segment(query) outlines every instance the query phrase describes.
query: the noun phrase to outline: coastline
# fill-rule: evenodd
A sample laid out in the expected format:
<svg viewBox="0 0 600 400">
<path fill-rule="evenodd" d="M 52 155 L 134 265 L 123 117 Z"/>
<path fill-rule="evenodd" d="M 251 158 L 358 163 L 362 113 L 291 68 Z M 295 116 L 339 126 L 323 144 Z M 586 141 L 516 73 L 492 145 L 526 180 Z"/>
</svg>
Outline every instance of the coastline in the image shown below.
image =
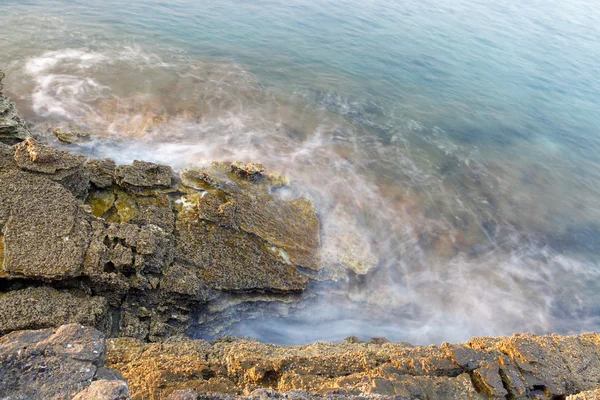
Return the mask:
<svg viewBox="0 0 600 400">
<path fill-rule="evenodd" d="M 245 313 L 269 312 L 269 306 L 283 302 L 300 303 L 311 282 L 330 281 L 335 273 L 320 265 L 320 229 L 317 211 L 307 198 L 281 198 L 273 194 L 288 183 L 286 178 L 266 170 L 260 164 L 216 163 L 207 168 L 190 168 L 176 173 L 168 166 L 140 161 L 121 166 L 108 159 L 96 160 L 49 147 L 29 137 L 29 132 L 11 100 L 0 94 L 0 243 L 0 335 L 0 354 L 4 376 L 1 396 L 40 395 L 63 399 L 98 385 L 91 382 L 122 381 L 116 372 L 96 372 L 105 365 L 123 374 L 129 383 L 129 389 L 119 382 L 110 386 L 124 398 L 227 398 L 227 394 L 295 398 L 343 398 L 362 396 L 409 398 L 558 398 L 600 388 L 600 335 L 592 333 L 569 336 L 516 335 L 506 338 L 473 338 L 464 345 L 414 347 L 404 343 L 390 343 L 380 338 L 366 344 L 353 337 L 342 343 L 320 343 L 304 346 L 282 347 L 229 337 L 210 342 L 185 338 L 193 331 L 218 333 Z M 43 386 L 69 369 L 73 360 L 94 366 L 70 386 L 67 379 L 58 386 Z M 70 353 L 41 352 L 34 349 L 72 345 L 79 340 L 78 352 L 96 354 L 83 359 Z M 38 386 L 18 377 L 27 374 Z M 286 393 L 257 392 L 267 388 Z"/>
</svg>

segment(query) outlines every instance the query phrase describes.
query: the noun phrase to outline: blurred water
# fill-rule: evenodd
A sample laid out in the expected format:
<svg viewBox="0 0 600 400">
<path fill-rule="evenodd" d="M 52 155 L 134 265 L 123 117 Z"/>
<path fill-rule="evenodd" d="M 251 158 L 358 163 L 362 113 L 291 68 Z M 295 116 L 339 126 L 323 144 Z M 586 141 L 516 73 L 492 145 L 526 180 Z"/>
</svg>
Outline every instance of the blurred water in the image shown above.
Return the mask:
<svg viewBox="0 0 600 400">
<path fill-rule="evenodd" d="M 176 168 L 217 160 L 257 160 L 292 177 L 294 190 L 313 199 L 321 216 L 325 261 L 330 267 L 342 258 L 358 260 L 357 274 L 338 271 L 335 283 L 299 308 L 271 303 L 272 318 L 250 313 L 233 331 L 287 344 L 325 339 L 338 340 L 347 335 L 380 336 L 420 343 L 460 340 L 480 334 L 509 334 L 516 331 L 568 333 L 600 329 L 599 224 L 600 76 L 600 12 L 590 0 L 487 3 L 479 0 L 371 1 L 290 1 L 286 2 L 226 0 L 204 4 L 189 0 L 155 1 L 148 0 L 114 1 L 3 0 L 0 6 L 0 66 L 8 75 L 4 88 L 41 136 L 54 126 L 92 131 L 96 140 L 79 150 L 94 156 L 110 156 L 123 163 L 140 158 L 167 163 Z"/>
</svg>

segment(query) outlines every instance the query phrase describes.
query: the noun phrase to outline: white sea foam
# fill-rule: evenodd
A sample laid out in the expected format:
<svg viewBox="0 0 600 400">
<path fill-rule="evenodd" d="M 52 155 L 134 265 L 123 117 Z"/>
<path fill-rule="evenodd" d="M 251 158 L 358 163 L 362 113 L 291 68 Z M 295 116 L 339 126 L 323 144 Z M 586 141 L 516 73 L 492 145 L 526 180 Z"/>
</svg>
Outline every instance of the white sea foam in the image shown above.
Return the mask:
<svg viewBox="0 0 600 400">
<path fill-rule="evenodd" d="M 76 49 L 67 49 L 65 50 L 47 52 L 40 56 L 29 59 L 25 64 L 24 71 L 32 78 L 36 85 L 31 97 L 33 110 L 40 116 L 49 117 L 49 116 L 72 120 L 95 113 L 90 103 L 102 96 L 102 92 L 109 88 L 100 84 L 92 77 L 82 72 L 108 60 L 103 54 Z"/>
<path fill-rule="evenodd" d="M 508 334 L 517 331 L 548 332 L 593 329 L 600 325 L 591 311 L 597 298 L 598 266 L 582 259 L 553 251 L 514 223 L 524 217 L 510 209 L 512 188 L 517 188 L 520 168 L 500 169 L 483 161 L 477 149 L 463 147 L 446 139 L 443 131 L 410 119 L 366 112 L 369 107 L 335 93 L 319 93 L 316 100 L 261 85 L 258 79 L 236 64 L 186 59 L 184 63 L 147 53 L 134 45 L 100 53 L 83 49 L 48 52 L 30 59 L 23 69 L 36 82 L 32 95 L 33 110 L 40 115 L 55 117 L 95 132 L 98 140 L 81 150 L 125 163 L 140 159 L 168 164 L 176 168 L 219 160 L 258 161 L 291 177 L 293 194 L 307 195 L 315 202 L 322 221 L 324 259 L 331 267 L 339 284 L 319 293 L 320 298 L 295 311 L 273 309 L 288 318 L 248 321 L 236 328 L 243 334 L 254 334 L 263 339 L 291 343 L 340 338 L 347 335 L 382 336 L 419 343 L 466 340 L 469 336 Z M 334 265 L 340 259 L 351 260 L 354 272 L 346 273 Z"/>
</svg>

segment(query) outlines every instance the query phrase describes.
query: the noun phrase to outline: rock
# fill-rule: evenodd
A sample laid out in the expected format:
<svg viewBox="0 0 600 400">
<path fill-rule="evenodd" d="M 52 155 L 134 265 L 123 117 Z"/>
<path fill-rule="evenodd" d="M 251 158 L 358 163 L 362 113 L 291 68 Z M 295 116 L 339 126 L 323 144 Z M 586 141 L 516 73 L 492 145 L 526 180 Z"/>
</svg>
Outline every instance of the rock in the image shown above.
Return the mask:
<svg viewBox="0 0 600 400">
<path fill-rule="evenodd" d="M 67 152 L 51 148 L 42 144 L 31 138 L 29 138 L 15 146 L 14 158 L 19 168 L 24 170 L 43 174 L 47 174 L 49 178 L 57 182 L 70 191 L 77 197 L 83 199 L 87 196 L 89 184 L 89 176 L 87 171 L 82 167 L 86 157 L 78 155 L 73 155 Z"/>
<path fill-rule="evenodd" d="M 14 102 L 10 99 L 2 95 L 3 86 L 2 81 L 5 75 L 1 70 L 0 72 L 0 143 L 10 144 L 11 145 L 24 139 L 30 135 L 26 124 L 19 116 Z"/>
<path fill-rule="evenodd" d="M 117 167 L 116 172 L 116 181 L 118 185 L 127 188 L 169 188 L 172 184 L 173 172 L 170 167 L 153 163 L 135 160 L 131 165 L 125 165 Z"/>
<path fill-rule="evenodd" d="M 116 165 L 114 161 L 110 159 L 89 159 L 84 162 L 84 167 L 88 172 L 92 184 L 101 189 L 109 187 L 113 185 L 115 176 Z"/>
<path fill-rule="evenodd" d="M 88 141 L 90 140 L 90 132 L 82 132 L 72 131 L 66 132 L 59 128 L 55 128 L 52 132 L 56 138 L 60 141 L 64 143 L 71 144 L 79 142 Z"/>
<path fill-rule="evenodd" d="M 15 146 L 15 160 L 20 168 L 28 171 L 37 172 L 48 174 L 54 174 L 62 170 L 70 170 L 82 167 L 86 157 L 79 155 L 73 155 L 65 151 L 54 149 L 44 145 L 32 138 L 28 138 Z"/>
<path fill-rule="evenodd" d="M 257 180 L 261 179 L 264 175 L 265 171 L 265 167 L 261 164 L 254 163 L 250 163 L 244 164 L 237 161 L 231 164 L 231 168 L 232 172 L 233 172 L 241 177 L 251 180 Z"/>
<path fill-rule="evenodd" d="M 1 398 L 22 399 L 69 399 L 90 385 L 95 376 L 98 367 L 103 365 L 105 353 L 105 345 L 103 336 L 99 331 L 76 324 L 62 326 L 56 329 L 47 329 L 35 331 L 19 331 L 11 333 L 0 338 L 0 394 Z"/>
<path fill-rule="evenodd" d="M 130 398 L 127 383 L 120 380 L 98 380 L 93 382 L 90 386 L 78 393 L 72 400 L 127 400 Z"/>
<path fill-rule="evenodd" d="M 296 395 L 306 398 L 358 398 L 362 396 L 379 396 L 383 398 L 420 399 L 483 399 L 487 398 L 538 399 L 562 398 L 580 393 L 582 400 L 595 395 L 594 390 L 600 390 L 600 384 L 597 379 L 600 365 L 596 358 L 600 352 L 600 333 L 568 336 L 513 335 L 507 338 L 474 338 L 465 344 L 415 347 L 401 343 L 379 342 L 375 344 L 362 342 L 323 343 L 301 346 L 283 347 L 244 340 L 222 340 L 209 343 L 199 340 L 184 339 L 160 344 L 149 344 L 129 339 L 112 339 L 108 340 L 107 365 L 121 371 L 130 382 L 133 398 L 144 398 L 151 393 L 162 398 L 214 398 L 223 398 L 228 394 L 241 398 L 291 398 Z M 505 376 L 508 370 L 524 383 L 524 391 L 514 391 Z"/>
<path fill-rule="evenodd" d="M 270 248 L 269 244 L 250 234 L 227 228 L 222 228 L 206 222 L 186 217 L 178 217 L 175 234 L 176 244 L 176 260 L 184 265 L 189 265 L 204 284 L 214 289 L 232 291 L 298 291 L 304 289 L 307 284 L 307 279 L 292 266 L 286 263 Z"/>
<path fill-rule="evenodd" d="M 84 211 L 71 193 L 60 185 L 44 177 L 16 171 L 0 174 L 0 224 L 4 237 L 4 261 L 2 267 L 3 272 L 17 276 L 41 277 L 54 279 L 81 276 L 85 252 L 89 244 L 91 228 Z"/>
<path fill-rule="evenodd" d="M 200 396 L 200 394 L 193 390 L 176 390 L 171 393 L 166 399 L 167 400 L 198 400 Z"/>
<path fill-rule="evenodd" d="M 595 389 L 597 390 L 588 391 L 584 391 L 577 394 L 571 395 L 566 397 L 566 400 L 600 400 L 600 389 Z"/>
<path fill-rule="evenodd" d="M 60 291 L 47 287 L 28 287 L 21 290 L 15 290 L 5 293 L 0 293 L 0 335 L 16 330 L 35 329 L 54 327 L 69 323 L 76 323 L 96 327 L 102 331 L 107 332 L 109 327 L 108 312 L 108 305 L 104 298 L 97 296 L 86 296 L 82 293 L 77 295 L 71 291 Z"/>
<path fill-rule="evenodd" d="M 242 174 L 260 174 L 261 179 L 240 177 L 241 167 L 224 163 L 214 163 L 208 169 L 184 169 L 180 174 L 182 184 L 190 188 L 200 188 L 206 191 L 200 195 L 185 196 L 180 200 L 185 204 L 192 204 L 192 208 L 197 207 L 198 216 L 202 219 L 224 226 L 242 230 L 252 235 L 256 235 L 276 248 L 277 252 L 287 261 L 296 265 L 315 270 L 322 268 L 319 254 L 320 242 L 320 224 L 311 201 L 305 198 L 289 199 L 271 194 L 272 189 L 283 184 L 284 179 L 274 174 L 263 172 L 262 167 L 248 167 L 250 172 Z"/>
<path fill-rule="evenodd" d="M 182 295 L 199 300 L 206 301 L 214 296 L 201 279 L 190 269 L 176 264 L 174 264 L 166 269 L 160 281 L 160 288 L 161 290 L 169 293 Z"/>
</svg>

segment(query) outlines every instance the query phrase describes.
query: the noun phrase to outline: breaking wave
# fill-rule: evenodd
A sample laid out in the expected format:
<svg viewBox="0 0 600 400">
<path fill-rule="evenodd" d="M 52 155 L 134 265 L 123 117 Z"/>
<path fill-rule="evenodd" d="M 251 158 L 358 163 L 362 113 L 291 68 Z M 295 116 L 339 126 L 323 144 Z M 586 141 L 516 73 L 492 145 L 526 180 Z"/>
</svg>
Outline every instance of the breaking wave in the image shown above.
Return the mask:
<svg viewBox="0 0 600 400">
<path fill-rule="evenodd" d="M 52 141 L 50 128 L 59 125 L 72 130 L 90 130 L 95 139 L 74 149 L 96 157 L 111 157 L 123 164 L 139 158 L 168 164 L 176 168 L 218 160 L 258 161 L 291 177 L 293 190 L 314 200 L 322 222 L 324 263 L 329 264 L 327 282 L 314 283 L 313 294 L 295 305 L 263 301 L 261 312 L 247 312 L 237 325 L 198 327 L 206 335 L 235 332 L 272 342 L 289 344 L 327 339 L 336 341 L 347 335 L 380 336 L 421 344 L 449 340 L 462 341 L 472 335 L 497 335 L 523 331 L 542 333 L 599 329 L 600 269 L 594 260 L 571 249 L 546 216 L 568 214 L 537 193 L 535 183 L 553 178 L 548 172 L 524 162 L 507 165 L 488 157 L 484 150 L 449 140 L 441 127 L 416 120 L 371 98 L 347 97 L 337 91 L 310 87 L 272 86 L 234 62 L 217 59 L 198 59 L 178 53 L 160 57 L 133 45 L 106 49 L 77 48 L 49 51 L 27 59 L 22 67 L 34 86 L 20 100 L 37 115 L 35 131 Z M 532 187 L 523 187 L 522 176 L 533 174 Z"/>
</svg>

